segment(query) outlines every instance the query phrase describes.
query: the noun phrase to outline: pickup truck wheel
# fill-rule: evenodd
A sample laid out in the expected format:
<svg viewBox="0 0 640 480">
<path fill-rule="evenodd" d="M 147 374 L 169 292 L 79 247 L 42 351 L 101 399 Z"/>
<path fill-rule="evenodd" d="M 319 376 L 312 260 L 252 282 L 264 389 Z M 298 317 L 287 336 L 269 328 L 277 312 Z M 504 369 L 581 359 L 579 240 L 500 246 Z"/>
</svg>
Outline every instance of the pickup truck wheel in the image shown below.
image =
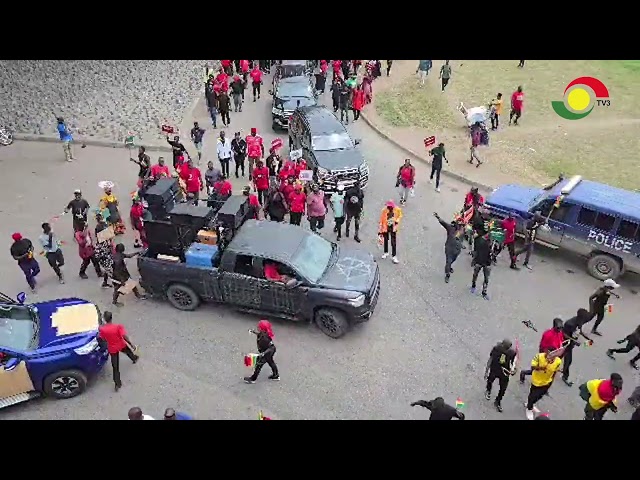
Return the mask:
<svg viewBox="0 0 640 480">
<path fill-rule="evenodd" d="M 621 275 L 621 265 L 619 260 L 612 256 L 604 254 L 598 254 L 593 256 L 588 260 L 587 269 L 590 275 L 599 280 L 603 281 L 610 278 L 614 279 Z"/>
<path fill-rule="evenodd" d="M 200 305 L 200 297 L 188 286 L 179 284 L 174 284 L 169 286 L 166 293 L 168 301 L 177 309 L 185 311 L 193 311 Z"/>
<path fill-rule="evenodd" d="M 85 391 L 87 383 L 87 378 L 84 373 L 77 370 L 66 370 L 50 375 L 45 379 L 43 388 L 46 395 L 57 399 L 68 399 L 79 395 Z"/>
<path fill-rule="evenodd" d="M 326 335 L 332 338 L 340 338 L 346 333 L 349 328 L 349 323 L 345 314 L 337 309 L 327 308 L 320 308 L 315 315 L 315 321 L 320 330 Z"/>
</svg>

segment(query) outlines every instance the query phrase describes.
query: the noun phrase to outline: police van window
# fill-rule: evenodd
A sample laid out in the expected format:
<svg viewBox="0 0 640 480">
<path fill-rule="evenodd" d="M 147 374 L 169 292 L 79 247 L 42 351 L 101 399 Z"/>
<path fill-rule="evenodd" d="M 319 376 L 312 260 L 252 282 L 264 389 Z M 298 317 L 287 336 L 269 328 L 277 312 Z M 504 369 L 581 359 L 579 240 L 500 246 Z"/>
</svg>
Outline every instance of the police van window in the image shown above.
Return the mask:
<svg viewBox="0 0 640 480">
<path fill-rule="evenodd" d="M 612 216 L 601 213 L 598 213 L 595 223 L 595 228 L 604 231 L 610 231 L 613 227 L 615 223 L 616 218 Z"/>
<path fill-rule="evenodd" d="M 574 205 L 568 204 L 562 204 L 557 208 L 556 208 L 551 212 L 550 219 L 560 222 L 564 222 L 566 218 L 568 213 Z"/>
<path fill-rule="evenodd" d="M 617 231 L 617 236 L 629 239 L 631 240 L 640 241 L 640 228 L 638 223 L 633 222 L 626 220 L 621 220 L 620 224 Z"/>
<path fill-rule="evenodd" d="M 234 267 L 234 272 L 237 273 L 250 276 L 254 276 L 253 265 L 253 257 L 245 255 L 238 255 L 236 258 L 235 269 Z"/>
<path fill-rule="evenodd" d="M 593 210 L 586 208 L 582 207 L 577 220 L 578 223 L 587 226 L 595 226 L 596 217 L 598 213 Z"/>
</svg>

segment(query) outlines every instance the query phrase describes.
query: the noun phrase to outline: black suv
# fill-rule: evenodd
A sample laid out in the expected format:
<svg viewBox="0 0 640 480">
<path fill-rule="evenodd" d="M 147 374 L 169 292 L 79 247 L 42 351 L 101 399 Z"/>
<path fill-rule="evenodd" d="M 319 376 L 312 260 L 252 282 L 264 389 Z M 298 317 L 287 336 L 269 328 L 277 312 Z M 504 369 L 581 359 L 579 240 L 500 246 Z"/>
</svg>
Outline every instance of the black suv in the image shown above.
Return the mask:
<svg viewBox="0 0 640 480">
<path fill-rule="evenodd" d="M 298 77 L 307 77 L 310 75 L 311 71 L 309 67 L 309 61 L 305 60 L 283 60 L 280 64 L 276 65 L 276 69 L 274 75 L 273 74 L 272 88 L 276 89 L 277 85 L 282 79 Z"/>
<path fill-rule="evenodd" d="M 313 106 L 318 104 L 315 91 L 306 77 L 290 77 L 292 78 L 281 79 L 278 83 L 275 91 L 268 91 L 273 96 L 272 111 L 272 127 L 274 131 L 281 129 L 287 129 L 289 118 L 297 107 Z"/>
<path fill-rule="evenodd" d="M 352 140 L 344 125 L 337 119 L 332 111 L 323 106 L 313 106 L 309 107 L 301 107 L 295 110 L 289 120 L 289 144 L 290 150 L 302 149 L 303 157 L 307 162 L 310 169 L 314 169 L 314 180 L 321 184 L 324 191 L 329 194 L 335 191 L 338 183 L 342 184 L 347 188 L 359 181 L 362 189 L 367 187 L 369 176 L 369 168 L 361 152 L 357 147 L 359 140 Z"/>
</svg>

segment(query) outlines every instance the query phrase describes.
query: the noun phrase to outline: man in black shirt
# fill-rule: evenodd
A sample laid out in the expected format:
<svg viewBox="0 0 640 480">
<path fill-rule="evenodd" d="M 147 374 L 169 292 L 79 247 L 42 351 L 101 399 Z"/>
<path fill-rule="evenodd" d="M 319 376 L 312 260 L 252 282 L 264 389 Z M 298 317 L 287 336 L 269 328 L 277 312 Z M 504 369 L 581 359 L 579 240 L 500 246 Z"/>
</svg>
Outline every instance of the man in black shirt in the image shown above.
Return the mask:
<svg viewBox="0 0 640 480">
<path fill-rule="evenodd" d="M 431 412 L 429 420 L 451 420 L 454 418 L 461 420 L 465 420 L 465 415 L 453 407 L 445 403 L 444 399 L 442 397 L 438 397 L 433 400 L 428 401 L 422 400 L 417 401 L 410 404 L 412 406 L 421 406 L 428 409 Z"/>
<path fill-rule="evenodd" d="M 236 178 L 239 178 L 239 171 L 240 169 L 243 177 L 245 176 L 245 161 L 247 153 L 247 143 L 245 139 L 241 137 L 240 132 L 235 132 L 234 138 L 231 142 L 231 146 L 234 157 L 235 165 L 235 174 Z"/>
<path fill-rule="evenodd" d="M 618 341 L 617 344 L 627 343 L 626 347 L 618 349 L 610 349 L 605 353 L 611 358 L 615 360 L 614 353 L 628 353 L 635 348 L 640 348 L 640 325 L 634 331 L 623 339 Z M 637 361 L 640 360 L 640 353 L 633 358 L 629 362 L 632 367 L 637 370 L 638 368 Z"/>
<path fill-rule="evenodd" d="M 578 334 L 585 338 L 587 342 L 592 343 L 592 340 L 583 333 L 582 328 L 590 319 L 590 313 L 585 309 L 582 308 L 577 311 L 577 315 L 564 322 L 563 327 L 563 332 L 565 339 L 569 341 L 564 350 L 562 357 L 563 361 L 562 369 L 562 379 L 565 384 L 570 387 L 573 386 L 573 382 L 569 381 L 570 367 L 572 363 L 573 350 L 576 346 L 580 346 L 580 342 L 578 342 Z"/>
<path fill-rule="evenodd" d="M 74 192 L 74 199 L 69 202 L 65 209 L 65 213 L 71 212 L 74 232 L 82 231 L 83 230 L 88 218 L 88 213 L 90 206 L 88 202 L 82 197 L 82 193 L 80 189 L 76 189 Z"/>
<path fill-rule="evenodd" d="M 190 159 L 189 155 L 184 146 L 180 141 L 180 137 L 176 135 L 173 140 L 169 140 L 168 134 L 166 138 L 169 144 L 172 148 L 173 158 L 173 166 L 176 170 L 178 163 L 178 157 L 186 155 Z"/>
<path fill-rule="evenodd" d="M 522 248 L 515 252 L 514 258 L 515 258 L 517 262 L 517 257 L 523 253 L 527 252 L 525 258 L 523 266 L 531 271 L 532 267 L 529 264 L 530 259 L 535 243 L 537 235 L 537 230 L 545 224 L 546 220 L 538 210 L 534 215 L 526 224 L 525 242 Z"/>
<path fill-rule="evenodd" d="M 11 236 L 14 242 L 9 249 L 12 256 L 18 263 L 25 276 L 27 282 L 32 291 L 35 292 L 36 286 L 36 282 L 35 277 L 40 273 L 40 267 L 33 254 L 33 244 L 29 239 L 23 238 L 20 233 L 15 233 Z"/>
<path fill-rule="evenodd" d="M 191 139 L 196 149 L 198 157 L 198 163 L 199 165 L 202 156 L 203 142 L 203 137 L 206 131 L 199 126 L 198 122 L 194 122 L 194 126 L 191 130 L 190 135 L 191 133 Z"/>
<path fill-rule="evenodd" d="M 491 350 L 485 371 L 486 387 L 485 398 L 490 401 L 493 382 L 497 379 L 499 383 L 499 391 L 494 403 L 495 407 L 499 412 L 503 412 L 501 402 L 506 392 L 508 385 L 510 376 L 515 375 L 516 371 L 515 365 L 516 359 L 516 352 L 512 348 L 512 341 L 505 339 Z"/>
<path fill-rule="evenodd" d="M 341 85 L 339 93 L 340 118 L 341 122 L 344 120 L 347 125 L 349 122 L 349 110 L 351 107 L 351 88 L 344 81 Z M 346 116 L 346 122 L 345 119 L 345 114 Z"/>
<path fill-rule="evenodd" d="M 449 223 L 444 222 L 435 211 L 434 215 L 439 222 L 446 231 L 447 232 L 447 236 L 445 244 L 445 254 L 446 258 L 445 269 L 445 282 L 448 283 L 451 275 L 454 271 L 452 266 L 458 257 L 462 249 L 463 226 L 456 221 Z"/>
<path fill-rule="evenodd" d="M 436 191 L 440 193 L 440 187 L 439 189 L 441 172 L 443 165 L 443 159 L 448 163 L 449 163 L 446 157 L 445 145 L 441 141 L 438 146 L 429 151 L 429 155 L 432 156 L 432 167 L 429 182 L 433 181 L 434 176 L 435 174 L 435 182 Z"/>
<path fill-rule="evenodd" d="M 131 276 L 126 265 L 125 260 L 133 257 L 139 254 L 140 252 L 129 254 L 125 253 L 125 246 L 121 243 L 116 245 L 114 254 L 113 255 L 113 269 L 112 280 L 114 289 L 112 303 L 117 306 L 123 306 L 118 301 L 119 296 L 121 295 L 120 288 L 124 286 L 127 281 L 131 279 Z M 136 286 L 132 290 L 135 296 L 139 299 L 144 299 L 145 297 L 141 294 Z"/>
<path fill-rule="evenodd" d="M 142 186 L 142 182 L 146 180 L 150 172 L 151 164 L 150 157 L 146 153 L 146 148 L 140 145 L 137 160 L 130 157 L 130 161 L 131 161 L 139 166 L 139 172 L 138 176 L 140 181 L 140 186 Z"/>
<path fill-rule="evenodd" d="M 242 108 L 244 89 L 244 83 L 240 76 L 236 74 L 233 78 L 233 80 L 230 85 L 234 107 L 234 112 L 242 112 Z"/>
<path fill-rule="evenodd" d="M 483 279 L 482 294 L 483 298 L 488 299 L 487 290 L 491 268 L 492 261 L 491 254 L 491 250 L 487 234 L 483 230 L 479 230 L 477 236 L 474 240 L 473 265 L 474 269 L 472 279 L 471 292 L 475 293 L 477 279 L 481 269 L 483 272 Z"/>
<path fill-rule="evenodd" d="M 613 295 L 617 298 L 621 298 L 613 292 L 614 289 L 619 288 L 620 285 L 616 283 L 613 279 L 608 279 L 603 282 L 603 286 L 597 289 L 589 298 L 589 302 L 591 318 L 590 319 L 597 317 L 592 329 L 590 332 L 601 337 L 601 333 L 597 330 L 604 318 L 605 313 L 605 309 L 611 295 Z"/>
<path fill-rule="evenodd" d="M 340 99 L 341 85 L 340 80 L 335 78 L 335 73 L 334 75 L 334 80 L 332 83 L 330 90 L 332 98 L 332 101 L 334 112 L 338 112 L 340 105 Z"/>
<path fill-rule="evenodd" d="M 351 221 L 354 221 L 355 230 L 354 239 L 359 244 L 361 241 L 359 237 L 360 219 L 363 209 L 364 194 L 362 191 L 358 180 L 355 184 L 346 190 L 345 197 L 346 223 L 346 231 L 345 236 L 349 238 Z"/>
</svg>

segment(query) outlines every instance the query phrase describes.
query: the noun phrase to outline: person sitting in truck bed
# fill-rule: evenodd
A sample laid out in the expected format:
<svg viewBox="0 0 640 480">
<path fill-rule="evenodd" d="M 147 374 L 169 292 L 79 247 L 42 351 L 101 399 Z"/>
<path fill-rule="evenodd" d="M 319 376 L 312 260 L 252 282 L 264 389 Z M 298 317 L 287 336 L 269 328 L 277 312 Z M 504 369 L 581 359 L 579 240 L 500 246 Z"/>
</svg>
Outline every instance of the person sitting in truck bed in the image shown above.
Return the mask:
<svg viewBox="0 0 640 480">
<path fill-rule="evenodd" d="M 290 279 L 288 276 L 280 274 L 277 264 L 272 262 L 265 262 L 264 267 L 264 275 L 266 279 L 272 281 L 276 282 L 287 283 Z"/>
</svg>

